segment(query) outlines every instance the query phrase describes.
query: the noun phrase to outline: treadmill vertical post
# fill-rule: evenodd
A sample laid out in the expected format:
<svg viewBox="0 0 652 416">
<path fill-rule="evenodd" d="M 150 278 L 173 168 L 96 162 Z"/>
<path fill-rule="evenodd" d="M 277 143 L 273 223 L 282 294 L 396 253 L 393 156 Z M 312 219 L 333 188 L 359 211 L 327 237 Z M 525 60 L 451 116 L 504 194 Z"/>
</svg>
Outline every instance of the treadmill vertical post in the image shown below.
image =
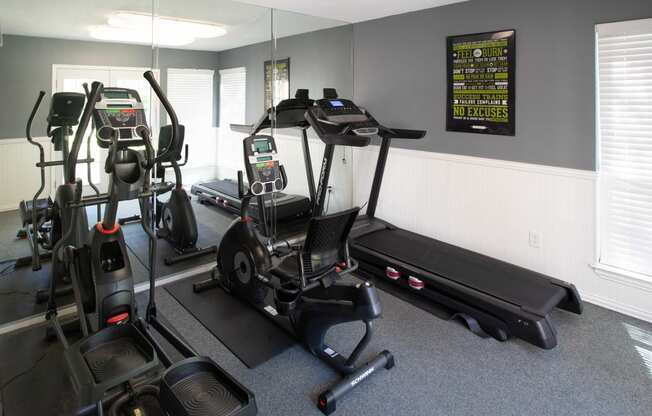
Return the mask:
<svg viewBox="0 0 652 416">
<path fill-rule="evenodd" d="M 320 216 L 324 213 L 323 209 L 328 186 L 334 151 L 335 146 L 332 144 L 326 144 L 325 148 L 317 191 L 316 198 L 313 205 L 313 216 Z"/>
<path fill-rule="evenodd" d="M 307 134 L 307 129 L 303 127 L 302 132 L 302 148 L 304 156 L 304 164 L 305 166 L 308 184 L 309 194 L 311 202 L 314 206 L 316 199 L 316 195 L 314 177 L 309 144 Z"/>
<path fill-rule="evenodd" d="M 366 215 L 371 218 L 375 218 L 375 213 L 377 206 L 378 199 L 381 188 L 384 173 L 392 138 L 381 136 L 382 140 L 378 157 L 373 181 L 366 211 Z"/>
</svg>

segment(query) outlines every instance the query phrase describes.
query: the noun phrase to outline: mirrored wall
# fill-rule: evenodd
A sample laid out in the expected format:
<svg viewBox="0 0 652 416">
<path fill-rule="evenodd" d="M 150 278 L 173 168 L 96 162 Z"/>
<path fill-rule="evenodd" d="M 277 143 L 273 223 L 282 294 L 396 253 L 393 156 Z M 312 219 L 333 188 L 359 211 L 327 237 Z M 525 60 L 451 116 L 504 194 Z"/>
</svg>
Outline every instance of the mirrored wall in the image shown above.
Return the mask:
<svg viewBox="0 0 652 416">
<path fill-rule="evenodd" d="M 263 108 L 272 102 L 276 105 L 286 100 L 307 98 L 315 100 L 324 98 L 324 89 L 335 90 L 339 97 L 351 99 L 353 95 L 352 35 L 353 29 L 349 23 L 278 10 L 272 10 L 273 48 L 272 62 L 266 62 L 264 100 Z M 324 145 L 311 128 L 305 123 L 300 127 L 288 125 L 281 103 L 276 109 L 273 135 L 282 154 L 288 176 L 287 193 L 313 197 L 318 190 L 324 154 Z M 332 164 L 324 199 L 323 212 L 330 213 L 356 205 L 352 199 L 352 148 L 338 145 L 334 151 Z M 261 108 L 259 100 L 247 105 L 247 117 L 251 118 Z M 308 164 L 312 165 L 312 176 L 307 174 Z M 308 140 L 304 141 L 302 129 L 306 131 Z M 312 190 L 309 181 L 315 184 Z"/>
<path fill-rule="evenodd" d="M 3 0 L 0 4 L 0 294 L 0 326 L 44 312 L 45 306 L 34 301 L 37 290 L 47 288 L 50 270 L 47 258 L 47 240 L 39 252 L 44 257 L 40 270 L 33 270 L 30 246 L 26 240 L 19 205 L 23 201 L 31 201 L 43 184 L 39 199 L 53 198 L 58 185 L 63 182 L 62 168 L 54 166 L 46 169 L 43 182 L 36 164 L 39 160 L 39 148 L 26 139 L 26 124 L 40 90 L 46 93 L 30 130 L 35 142 L 42 146 L 45 161 L 62 160 L 63 154 L 47 135 L 47 118 L 53 92 L 84 92 L 84 84 L 99 80 L 106 86 L 130 88 L 138 91 L 146 111 L 147 120 L 156 141 L 160 128 L 169 122 L 165 112 L 143 77 L 145 71 L 152 70 L 174 107 L 185 130 L 188 158 L 182 169 L 184 186 L 189 191 L 193 184 L 220 179 L 234 179 L 243 167 L 242 140 L 262 118 L 270 116 L 270 108 L 284 100 L 294 98 L 297 90 L 307 90 L 310 99 L 322 98 L 324 88 L 335 88 L 344 99 L 353 96 L 352 27 L 347 23 L 224 0 L 131 0 L 127 1 L 71 0 L 63 2 L 46 2 L 38 0 Z M 288 177 L 287 193 L 310 197 L 301 127 L 276 126 L 270 122 L 260 133 L 274 134 Z M 326 205 L 330 212 L 352 206 L 351 149 L 339 146 L 335 153 Z M 93 158 L 94 163 L 77 165 L 77 174 L 83 181 L 85 195 L 106 191 L 108 178 L 103 169 L 107 151 L 98 147 L 90 129 L 84 134 L 83 157 Z M 318 181 L 324 146 L 311 129 L 305 128 L 308 138 L 307 152 L 311 156 L 314 181 Z M 141 284 L 147 276 L 145 255 L 134 242 L 132 263 Z M 218 243 L 220 232 L 208 235 L 200 223 L 200 242 L 205 245 Z M 123 203 L 118 214 L 124 218 L 137 212 L 137 204 Z M 89 224 L 95 224 L 97 213 L 93 207 L 87 210 Z M 64 305 L 72 302 L 72 295 L 59 301 Z M 214 223 L 226 222 L 215 212 Z M 183 271 L 185 264 L 171 271 Z M 201 221 L 209 221 L 203 212 Z"/>
</svg>

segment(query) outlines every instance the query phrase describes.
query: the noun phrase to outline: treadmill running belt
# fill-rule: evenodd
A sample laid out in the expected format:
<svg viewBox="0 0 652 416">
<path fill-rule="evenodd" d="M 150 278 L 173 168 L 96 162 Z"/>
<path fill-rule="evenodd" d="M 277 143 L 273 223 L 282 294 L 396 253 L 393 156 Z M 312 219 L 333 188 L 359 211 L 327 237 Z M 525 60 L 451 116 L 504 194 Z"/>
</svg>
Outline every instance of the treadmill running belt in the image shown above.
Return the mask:
<svg viewBox="0 0 652 416">
<path fill-rule="evenodd" d="M 212 190 L 218 192 L 234 197 L 238 198 L 238 186 L 236 181 L 226 180 L 217 180 L 217 181 L 201 183 L 201 186 Z"/>
<path fill-rule="evenodd" d="M 389 230 L 385 229 L 370 233 L 355 239 L 354 243 L 419 268 L 513 304 L 523 307 L 543 315 L 556 306 L 565 295 L 564 289 L 551 283 L 545 275 L 471 251 L 401 229 Z"/>
</svg>

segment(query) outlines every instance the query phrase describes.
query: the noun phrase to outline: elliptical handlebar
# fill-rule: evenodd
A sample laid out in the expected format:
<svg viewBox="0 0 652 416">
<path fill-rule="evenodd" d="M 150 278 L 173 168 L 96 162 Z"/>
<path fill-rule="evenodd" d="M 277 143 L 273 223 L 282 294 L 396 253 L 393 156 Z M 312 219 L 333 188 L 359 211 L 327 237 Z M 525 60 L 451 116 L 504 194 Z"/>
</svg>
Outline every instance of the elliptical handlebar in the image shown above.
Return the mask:
<svg viewBox="0 0 652 416">
<path fill-rule="evenodd" d="M 172 127 L 172 136 L 165 152 L 155 157 L 151 167 L 155 164 L 164 159 L 171 150 L 172 149 L 176 149 L 177 140 L 181 137 L 180 128 L 176 113 L 156 79 L 152 71 L 146 71 L 143 75 L 148 82 L 165 109 L 170 119 Z M 151 146 L 151 139 L 148 137 L 145 143 Z"/>
<path fill-rule="evenodd" d="M 31 134 L 31 128 L 35 117 L 37 113 L 41 103 L 46 93 L 45 91 L 41 90 L 39 93 L 38 97 L 30 115 L 26 127 L 26 136 L 28 141 L 32 144 L 37 146 L 42 149 L 42 147 L 39 143 L 35 142 Z"/>
<path fill-rule="evenodd" d="M 67 163 L 65 174 L 64 176 L 67 183 L 74 183 L 76 179 L 76 167 L 79 153 L 84 137 L 85 133 L 90 121 L 97 101 L 103 88 L 103 83 L 96 81 L 92 83 L 90 94 L 87 95 L 87 101 L 78 126 L 73 143 L 71 147 L 69 156 L 71 163 Z"/>
</svg>

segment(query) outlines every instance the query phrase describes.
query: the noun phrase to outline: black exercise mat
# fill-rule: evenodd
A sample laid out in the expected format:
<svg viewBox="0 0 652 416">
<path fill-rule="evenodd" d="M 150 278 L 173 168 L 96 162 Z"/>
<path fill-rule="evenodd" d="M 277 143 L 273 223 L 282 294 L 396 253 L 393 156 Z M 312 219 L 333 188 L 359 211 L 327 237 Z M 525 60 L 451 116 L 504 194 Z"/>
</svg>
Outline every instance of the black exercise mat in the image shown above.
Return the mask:
<svg viewBox="0 0 652 416">
<path fill-rule="evenodd" d="M 78 401 L 68 377 L 66 365 L 63 356 L 63 346 L 58 342 L 45 340 L 46 326 L 36 326 L 27 330 L 6 335 L 0 337 L 0 371 L 0 384 L 3 388 L 1 394 L 2 405 L 0 414 L 13 415 L 40 415 L 67 416 L 75 414 Z M 69 341 L 75 341 L 74 335 Z"/>
<path fill-rule="evenodd" d="M 48 303 L 36 304 L 36 294 L 38 290 L 49 288 L 51 261 L 43 261 L 41 270 L 33 271 L 30 264 L 6 273 L 0 277 L 0 326 L 17 320 L 44 313 Z M 148 280 L 148 272 L 134 255 L 130 253 L 130 260 L 135 283 L 137 284 Z M 57 307 L 62 308 L 74 303 L 73 293 L 57 298 Z"/>
<path fill-rule="evenodd" d="M 260 312 L 246 303 L 225 292 L 220 288 L 216 288 L 197 294 L 193 292 L 193 283 L 208 278 L 211 273 L 206 273 L 190 279 L 185 279 L 166 286 L 166 290 L 192 315 L 210 332 L 218 339 L 249 368 L 254 368 L 260 365 L 293 346 L 296 342 L 291 336 Z"/>
<path fill-rule="evenodd" d="M 50 261 L 42 262 L 42 268 L 37 271 L 33 271 L 31 265 L 18 268 L 0 277 L 0 325 L 45 312 L 47 304 L 36 304 L 36 294 L 39 289 L 48 289 L 50 280 Z M 73 303 L 75 298 L 71 294 L 57 298 L 57 304 L 61 306 Z"/>
</svg>

